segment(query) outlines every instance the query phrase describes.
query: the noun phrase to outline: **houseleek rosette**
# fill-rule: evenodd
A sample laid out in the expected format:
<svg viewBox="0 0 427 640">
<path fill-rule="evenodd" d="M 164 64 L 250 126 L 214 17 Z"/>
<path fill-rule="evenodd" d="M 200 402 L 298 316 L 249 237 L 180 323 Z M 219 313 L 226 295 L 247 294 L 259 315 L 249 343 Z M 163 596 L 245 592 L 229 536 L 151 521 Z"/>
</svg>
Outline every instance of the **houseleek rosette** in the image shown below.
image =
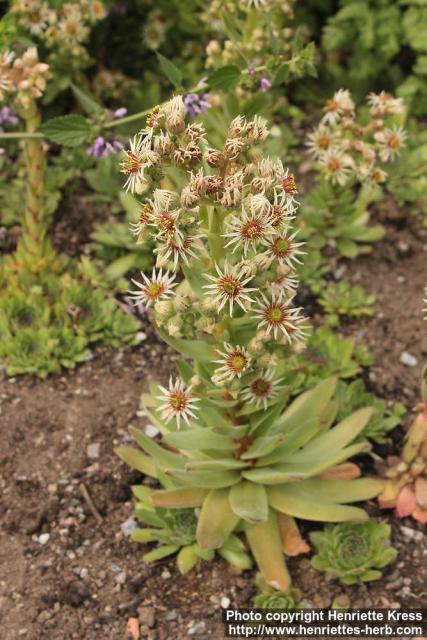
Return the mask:
<svg viewBox="0 0 427 640">
<path fill-rule="evenodd" d="M 382 574 L 379 569 L 383 568 L 395 559 L 398 552 L 390 546 L 390 526 L 372 521 L 360 523 L 345 522 L 334 526 L 328 524 L 323 532 L 313 532 L 310 537 L 318 552 L 314 557 L 312 561 L 313 566 L 320 571 L 324 571 L 329 579 L 335 578 L 348 585 L 364 581 L 371 581 L 380 578 Z"/>
<path fill-rule="evenodd" d="M 260 146 L 269 135 L 265 122 L 257 116 L 250 122 L 239 116 L 215 134 L 216 147 L 209 143 L 202 123 L 186 124 L 182 99 L 178 96 L 149 115 L 146 128 L 133 139 L 121 162 L 128 190 L 144 196 L 138 221 L 132 226 L 138 242 L 155 239 L 156 266 L 151 274 L 143 274 L 131 293 L 136 304 L 149 306 L 161 337 L 185 358 L 178 365 L 180 376 L 165 387 L 154 384 L 143 400 L 148 417 L 161 433 L 160 444 L 134 428 L 132 434 L 143 451 L 121 446 L 117 453 L 133 467 L 169 486 L 152 493 L 151 502 L 158 509 L 197 509 L 196 543 L 203 550 L 221 549 L 233 532 L 243 532 L 266 583 L 285 592 L 290 582 L 283 554 L 294 555 L 309 549 L 300 537 L 295 518 L 331 522 L 367 519 L 365 511 L 350 504 L 378 495 L 382 485 L 379 480 L 355 478 L 354 467 L 339 466 L 347 459 L 370 448 L 368 443 L 352 444 L 367 423 L 372 410 L 362 408 L 333 427 L 338 406 L 331 401 L 337 381 L 329 378 L 287 405 L 291 392 L 281 381 L 285 363 L 293 349 L 302 347 L 309 324 L 293 301 L 298 283 L 294 269 L 303 254 L 292 224 L 297 212 L 296 182 L 279 160 L 265 157 Z"/>
</svg>

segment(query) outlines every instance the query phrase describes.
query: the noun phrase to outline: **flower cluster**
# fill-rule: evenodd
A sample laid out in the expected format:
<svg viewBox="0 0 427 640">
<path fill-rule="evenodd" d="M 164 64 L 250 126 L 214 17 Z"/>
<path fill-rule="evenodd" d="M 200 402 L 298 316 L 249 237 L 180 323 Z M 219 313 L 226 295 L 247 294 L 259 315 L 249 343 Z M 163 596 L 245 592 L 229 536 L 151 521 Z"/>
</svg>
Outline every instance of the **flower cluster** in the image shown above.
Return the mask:
<svg viewBox="0 0 427 640">
<path fill-rule="evenodd" d="M 383 91 L 379 94 L 372 93 L 368 96 L 369 120 L 363 125 L 356 112 L 355 105 L 348 90 L 340 89 L 325 105 L 324 114 L 318 126 L 308 135 L 307 144 L 310 153 L 317 162 L 322 173 L 331 182 L 342 185 L 355 180 L 362 182 L 383 183 L 387 175 L 381 166 L 394 160 L 405 144 L 406 133 L 402 126 L 398 126 L 397 121 L 402 117 L 404 110 L 403 101 Z"/>
<path fill-rule="evenodd" d="M 7 98 L 13 99 L 17 110 L 27 109 L 35 99 L 41 97 L 46 87 L 46 82 L 50 77 L 49 67 L 46 63 L 39 62 L 37 50 L 34 46 L 24 52 L 21 57 L 16 57 L 13 52 L 5 52 L 0 55 L 0 102 Z"/>
<path fill-rule="evenodd" d="M 102 0 L 80 0 L 76 2 L 59 3 L 58 8 L 52 8 L 45 0 L 13 0 L 11 11 L 17 15 L 21 27 L 40 40 L 50 49 L 55 48 L 61 51 L 61 55 L 71 55 L 77 57 L 86 55 L 82 44 L 88 39 L 91 26 L 106 15 Z"/>
<path fill-rule="evenodd" d="M 217 355 L 213 364 L 210 392 L 216 393 L 219 389 L 257 407 L 267 407 L 281 388 L 280 369 L 287 352 L 284 347 L 305 339 L 308 324 L 300 308 L 293 304 L 298 283 L 294 270 L 303 252 L 292 226 L 298 204 L 295 198 L 297 189 L 294 177 L 285 170 L 280 160 L 263 157 L 259 147 L 269 134 L 265 121 L 257 116 L 249 121 L 239 115 L 230 123 L 225 141 L 221 148 L 210 146 L 203 126 L 197 122 L 187 123 L 183 97 L 177 96 L 161 107 L 155 108 L 147 119 L 146 128 L 130 142 L 130 147 L 123 152 L 121 168 L 126 177 L 126 188 L 136 194 L 147 194 L 140 206 L 140 217 L 131 227 L 139 243 L 153 237 L 156 243 L 156 266 L 151 275 L 143 275 L 143 281 L 133 281 L 137 288 L 130 293 L 134 302 L 153 308 L 156 325 L 172 339 L 186 338 L 210 343 Z M 169 390 L 163 390 L 163 415 L 167 419 L 190 416 L 191 398 L 189 388 L 172 381 Z M 199 391 L 196 379 L 193 388 Z"/>
</svg>

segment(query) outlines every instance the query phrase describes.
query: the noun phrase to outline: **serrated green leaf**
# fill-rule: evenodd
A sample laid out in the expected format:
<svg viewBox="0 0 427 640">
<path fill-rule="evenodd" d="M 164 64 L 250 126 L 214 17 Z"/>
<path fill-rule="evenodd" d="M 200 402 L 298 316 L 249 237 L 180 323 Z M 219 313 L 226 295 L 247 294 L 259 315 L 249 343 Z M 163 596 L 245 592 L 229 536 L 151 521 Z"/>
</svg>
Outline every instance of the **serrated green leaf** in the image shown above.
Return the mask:
<svg viewBox="0 0 427 640">
<path fill-rule="evenodd" d="M 57 117 L 47 121 L 40 126 L 40 131 L 48 139 L 58 144 L 71 147 L 76 147 L 83 143 L 87 138 L 91 129 L 89 121 L 80 115 L 67 115 Z"/>
<path fill-rule="evenodd" d="M 240 79 L 241 73 L 240 69 L 235 65 L 227 65 L 213 72 L 208 76 L 207 80 L 207 84 L 210 88 L 214 89 L 218 89 L 229 90 L 235 87 Z"/>
</svg>

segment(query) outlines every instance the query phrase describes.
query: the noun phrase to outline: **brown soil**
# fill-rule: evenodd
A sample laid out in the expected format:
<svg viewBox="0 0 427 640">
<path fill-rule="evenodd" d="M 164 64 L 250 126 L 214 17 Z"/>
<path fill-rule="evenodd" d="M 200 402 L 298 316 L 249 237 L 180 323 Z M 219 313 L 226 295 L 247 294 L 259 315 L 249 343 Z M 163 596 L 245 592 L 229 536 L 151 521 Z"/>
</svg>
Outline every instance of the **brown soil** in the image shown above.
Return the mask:
<svg viewBox="0 0 427 640">
<path fill-rule="evenodd" d="M 131 617 L 139 618 L 141 637 L 156 640 L 195 638 L 222 638 L 221 598 L 228 598 L 233 606 L 251 606 L 254 589 L 252 573 L 238 575 L 222 562 L 203 563 L 185 578 L 179 574 L 172 559 L 150 566 L 142 564 L 142 549 L 122 532 L 121 526 L 133 513 L 130 485 L 138 481 L 139 475 L 131 472 L 115 455 L 112 448 L 126 441 L 129 425 L 143 426 L 144 418 L 138 416 L 140 396 L 150 375 L 166 378 L 175 356 L 158 342 L 148 325 L 144 327 L 147 337 L 137 349 L 97 351 L 96 358 L 73 371 L 41 381 L 28 378 L 10 379 L 0 377 L 1 496 L 0 509 L 0 610 L 2 640 L 83 640 L 124 640 L 127 620 Z M 377 296 L 378 317 L 345 327 L 373 350 L 377 361 L 370 371 L 371 387 L 389 400 L 403 400 L 409 407 L 416 401 L 420 368 L 427 355 L 426 333 L 422 328 L 419 297 L 424 287 L 427 243 L 426 233 L 414 219 L 388 224 L 387 235 L 371 255 L 347 264 L 345 277 L 360 283 Z M 372 513 L 393 525 L 393 544 L 400 550 L 397 562 L 385 571 L 381 581 L 356 587 L 343 587 L 338 583 L 328 583 L 312 569 L 307 557 L 292 559 L 289 564 L 295 582 L 308 604 L 318 607 L 329 606 L 337 595 L 347 594 L 352 606 L 427 606 L 426 589 L 423 573 L 423 535 L 413 520 L 397 521 L 388 513 L 381 513 L 371 504 Z M 413 369 L 398 362 L 402 351 L 408 351 L 419 360 Z M 99 443 L 99 458 L 89 459 L 86 447 Z M 97 518 L 81 491 L 83 485 L 92 500 Z"/>
</svg>

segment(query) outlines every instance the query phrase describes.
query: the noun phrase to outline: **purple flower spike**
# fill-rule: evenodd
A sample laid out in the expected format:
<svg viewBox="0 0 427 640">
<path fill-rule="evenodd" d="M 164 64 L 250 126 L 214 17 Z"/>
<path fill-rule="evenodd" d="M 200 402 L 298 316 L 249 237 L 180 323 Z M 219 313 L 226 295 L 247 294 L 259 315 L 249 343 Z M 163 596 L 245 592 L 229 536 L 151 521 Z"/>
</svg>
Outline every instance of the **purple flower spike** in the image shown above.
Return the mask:
<svg viewBox="0 0 427 640">
<path fill-rule="evenodd" d="M 12 127 L 18 125 L 18 118 L 14 110 L 11 107 L 5 106 L 0 109 L 0 132 L 3 132 L 5 127 Z"/>
<path fill-rule="evenodd" d="M 127 108 L 123 107 L 120 107 L 113 112 L 113 115 L 115 119 L 119 119 L 125 117 L 127 113 Z"/>
<path fill-rule="evenodd" d="M 271 81 L 267 78 L 265 77 L 263 77 L 260 79 L 259 88 L 262 93 L 266 92 L 270 89 L 271 85 Z"/>
<path fill-rule="evenodd" d="M 122 150 L 123 146 L 119 141 L 115 140 L 109 141 L 105 140 L 101 135 L 100 137 L 96 138 L 92 146 L 87 149 L 87 154 L 94 157 L 98 158 L 105 157 L 115 154 Z"/>
<path fill-rule="evenodd" d="M 211 106 L 209 99 L 210 97 L 208 93 L 203 93 L 199 94 L 195 93 L 189 93 L 184 98 L 184 104 L 187 114 L 191 119 L 202 113 L 206 112 Z"/>
</svg>

